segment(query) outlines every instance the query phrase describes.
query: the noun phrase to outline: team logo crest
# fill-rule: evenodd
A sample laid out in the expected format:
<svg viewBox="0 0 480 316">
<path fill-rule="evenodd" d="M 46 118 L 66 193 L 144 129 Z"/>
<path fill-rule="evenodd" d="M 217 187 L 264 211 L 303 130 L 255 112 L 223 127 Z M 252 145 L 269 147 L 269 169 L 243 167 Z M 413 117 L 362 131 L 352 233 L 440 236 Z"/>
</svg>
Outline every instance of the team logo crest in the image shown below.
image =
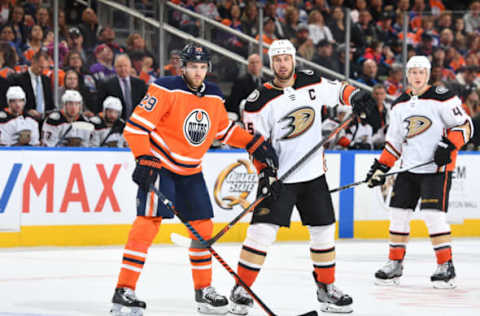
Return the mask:
<svg viewBox="0 0 480 316">
<path fill-rule="evenodd" d="M 214 197 L 217 205 L 224 209 L 232 209 L 234 205 L 239 205 L 246 210 L 250 203 L 246 200 L 251 191 L 255 188 L 257 181 L 257 176 L 254 168 L 248 160 L 240 159 L 237 161 L 229 165 L 220 172 L 215 183 L 214 192 Z"/>
<path fill-rule="evenodd" d="M 196 146 L 200 146 L 205 140 L 210 128 L 211 124 L 210 119 L 206 111 L 199 109 L 195 109 L 188 115 L 184 122 L 184 127 L 183 129 L 185 137 L 191 145 Z"/>
<path fill-rule="evenodd" d="M 406 138 L 411 138 L 420 134 L 426 131 L 432 125 L 432 121 L 428 118 L 424 116 L 410 116 L 403 121 L 406 123 L 407 133 Z"/>
<path fill-rule="evenodd" d="M 293 111 L 289 113 L 281 119 L 280 119 L 279 123 L 284 121 L 288 121 L 288 125 L 283 129 L 288 129 L 288 132 L 281 138 L 282 140 L 294 138 L 301 135 L 309 129 L 312 125 L 315 119 L 315 112 L 313 108 L 306 106 L 304 106 Z"/>
</svg>

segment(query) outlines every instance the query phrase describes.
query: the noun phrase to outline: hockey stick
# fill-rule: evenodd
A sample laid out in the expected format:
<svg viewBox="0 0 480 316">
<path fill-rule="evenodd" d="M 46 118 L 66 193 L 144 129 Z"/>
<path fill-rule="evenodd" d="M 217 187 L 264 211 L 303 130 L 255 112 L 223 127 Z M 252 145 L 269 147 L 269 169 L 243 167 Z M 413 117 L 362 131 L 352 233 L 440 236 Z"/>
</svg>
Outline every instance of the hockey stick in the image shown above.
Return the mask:
<svg viewBox="0 0 480 316">
<path fill-rule="evenodd" d="M 382 177 L 386 177 L 390 176 L 404 172 L 430 164 L 434 162 L 433 160 L 423 163 L 404 169 L 388 173 L 381 175 Z M 355 186 L 368 182 L 367 180 L 364 180 L 356 182 L 346 185 L 331 190 L 328 192 L 332 193 L 343 190 L 348 189 Z"/>
<path fill-rule="evenodd" d="M 332 131 L 300 159 L 277 180 L 279 181 L 283 181 L 295 171 L 302 164 L 309 158 L 319 149 L 339 132 L 347 126 L 348 126 L 353 119 L 355 114 L 352 113 L 340 123 L 339 126 Z M 256 206 L 260 204 L 263 200 L 270 195 L 262 195 L 253 202 L 230 222 L 219 231 L 215 236 L 208 240 L 206 244 L 210 246 L 217 241 L 239 221 L 249 213 L 254 210 Z M 205 248 L 205 245 L 199 242 L 172 232 L 171 237 L 172 242 L 184 247 L 190 247 L 190 245 L 195 248 Z"/>
<path fill-rule="evenodd" d="M 165 196 L 160 190 L 151 185 L 150 188 L 158 197 L 161 202 L 173 213 L 174 213 L 187 228 L 203 245 L 216 259 L 234 278 L 252 297 L 267 314 L 271 316 L 277 315 L 273 313 L 253 291 L 223 259 L 208 243 L 189 222 L 183 219 L 181 214 L 177 211 L 172 202 L 168 199 Z M 319 314 L 315 311 L 312 311 L 305 314 L 299 316 L 315 316 Z"/>
</svg>

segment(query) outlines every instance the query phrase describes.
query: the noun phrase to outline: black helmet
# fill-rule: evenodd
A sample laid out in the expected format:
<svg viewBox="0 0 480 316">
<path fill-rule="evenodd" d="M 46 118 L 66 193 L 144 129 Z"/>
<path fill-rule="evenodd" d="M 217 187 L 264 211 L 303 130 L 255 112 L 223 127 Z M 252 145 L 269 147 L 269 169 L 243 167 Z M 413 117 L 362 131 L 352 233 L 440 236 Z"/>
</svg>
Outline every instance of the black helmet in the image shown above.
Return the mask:
<svg viewBox="0 0 480 316">
<path fill-rule="evenodd" d="M 210 65 L 210 61 L 211 57 L 210 54 L 207 49 L 197 44 L 193 43 L 188 43 L 183 49 L 180 55 L 181 60 L 183 65 L 185 66 L 187 62 L 201 62 L 206 63 Z"/>
</svg>

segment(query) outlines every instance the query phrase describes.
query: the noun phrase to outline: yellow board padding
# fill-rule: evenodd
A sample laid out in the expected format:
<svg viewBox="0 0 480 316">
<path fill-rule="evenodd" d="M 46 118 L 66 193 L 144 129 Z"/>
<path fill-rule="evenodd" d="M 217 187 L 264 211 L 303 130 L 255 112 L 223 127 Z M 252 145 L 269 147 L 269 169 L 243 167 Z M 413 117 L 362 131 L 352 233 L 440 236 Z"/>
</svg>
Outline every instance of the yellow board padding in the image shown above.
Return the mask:
<svg viewBox="0 0 480 316">
<path fill-rule="evenodd" d="M 387 239 L 389 236 L 389 220 L 370 220 L 368 221 L 354 221 L 354 238 L 377 239 Z M 463 224 L 451 224 L 452 236 L 455 237 L 480 237 L 480 219 L 465 219 Z M 429 237 L 425 223 L 421 220 L 412 220 L 411 223 L 410 237 Z"/>
<path fill-rule="evenodd" d="M 90 246 L 113 245 L 122 245 L 126 242 L 131 225 L 127 224 L 117 225 L 79 225 L 57 226 L 22 226 L 20 232 L 0 232 L 0 247 L 59 246 Z M 354 226 L 354 238 L 388 239 L 388 229 L 389 221 L 384 221 L 355 221 Z M 277 241 L 307 241 L 309 237 L 308 229 L 299 222 L 293 222 L 290 228 L 280 228 L 277 237 Z M 480 219 L 466 219 L 463 224 L 451 224 L 453 237 L 480 237 Z M 187 230 L 183 224 L 162 224 L 159 233 L 153 243 L 171 243 L 169 235 L 173 232 L 188 236 Z M 242 242 L 246 235 L 248 223 L 236 223 L 218 242 Z M 415 220 L 411 224 L 411 237 L 428 237 L 428 233 L 423 221 Z M 226 223 L 215 223 L 214 228 L 215 233 L 222 229 Z M 337 239 L 338 237 L 338 223 L 337 225 Z"/>
</svg>

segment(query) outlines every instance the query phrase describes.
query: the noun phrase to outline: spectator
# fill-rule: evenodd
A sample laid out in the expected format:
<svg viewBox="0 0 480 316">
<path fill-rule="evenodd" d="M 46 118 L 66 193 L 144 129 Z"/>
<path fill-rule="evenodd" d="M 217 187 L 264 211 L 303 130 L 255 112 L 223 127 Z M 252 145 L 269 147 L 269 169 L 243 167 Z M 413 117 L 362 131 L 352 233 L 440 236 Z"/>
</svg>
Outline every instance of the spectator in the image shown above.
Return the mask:
<svg viewBox="0 0 480 316">
<path fill-rule="evenodd" d="M 6 0 L 0 0 L 0 25 L 6 24 L 8 22 L 8 18 L 11 13 L 10 1 Z"/>
<path fill-rule="evenodd" d="M 87 118 L 82 113 L 82 109 L 83 103 L 82 98 L 79 92 L 75 90 L 67 90 L 62 97 L 62 110 L 50 113 L 44 122 L 42 129 L 42 142 L 45 146 L 52 147 L 60 146 L 73 147 L 88 147 L 90 142 L 91 134 L 93 132 L 94 128 L 93 124 L 89 123 Z"/>
<path fill-rule="evenodd" d="M 403 76 L 403 69 L 401 65 L 397 64 L 393 64 L 389 71 L 389 75 L 385 82 L 385 87 L 388 95 L 390 95 L 396 98 L 400 96 L 403 90 L 403 86 L 402 82 Z"/>
<path fill-rule="evenodd" d="M 84 44 L 83 46 L 84 39 L 82 34 L 78 28 L 77 27 L 73 27 L 69 29 L 69 31 L 68 46 L 70 51 L 75 51 L 79 53 L 82 59 L 83 63 L 86 63 L 88 59 L 87 53 L 84 49 Z"/>
<path fill-rule="evenodd" d="M 352 45 L 350 46 L 349 57 L 349 69 L 350 77 L 357 78 L 359 75 L 360 71 L 359 66 L 355 63 L 354 62 L 354 57 L 353 57 L 356 51 L 356 48 Z M 340 71 L 340 73 L 345 74 L 345 53 L 346 45 L 344 44 L 340 44 L 342 45 L 338 45 L 336 50 L 337 54 L 337 59 Z"/>
<path fill-rule="evenodd" d="M 107 96 L 114 96 L 122 100 L 122 117 L 125 121 L 133 111 L 134 107 L 139 103 L 145 95 L 147 88 L 146 84 L 140 79 L 130 76 L 132 68 L 130 59 L 126 54 L 116 55 L 114 64 L 116 76 L 104 82 L 100 83 L 98 91 L 98 100 L 97 113 L 101 110 L 103 102 Z"/>
<path fill-rule="evenodd" d="M 20 48 L 16 43 L 15 34 L 12 27 L 11 26 L 7 24 L 2 27 L 0 33 L 0 41 L 8 43 L 17 53 L 17 54 L 21 54 L 21 52 Z"/>
<path fill-rule="evenodd" d="M 383 1 L 381 0 L 370 0 L 369 3 L 369 8 L 368 10 L 370 13 L 374 23 L 375 23 L 381 20 L 384 11 L 383 8 Z"/>
<path fill-rule="evenodd" d="M 435 28 L 435 17 L 431 16 L 424 16 L 422 20 L 421 28 L 417 30 L 416 35 L 416 42 L 420 42 L 422 39 L 423 34 L 427 34 L 431 36 L 433 41 L 433 46 L 437 46 L 439 43 L 439 35 Z"/>
<path fill-rule="evenodd" d="M 218 30 L 217 35 L 217 39 L 221 45 L 225 47 L 229 50 L 238 54 L 246 58 L 248 54 L 248 46 L 245 42 L 235 35 L 229 33 L 224 31 Z M 231 28 L 240 32 L 243 32 L 241 20 L 240 21 L 241 13 L 241 8 L 237 5 L 231 5 L 231 11 L 230 16 L 233 18 L 229 19 L 225 19 L 221 22 L 225 25 Z"/>
<path fill-rule="evenodd" d="M 140 79 L 144 81 L 147 85 L 153 82 L 154 78 L 150 76 L 147 72 L 143 71 L 143 65 L 144 57 L 146 56 L 144 52 L 140 51 L 132 51 L 129 55 L 132 65 L 132 76 L 133 76 Z"/>
<path fill-rule="evenodd" d="M 113 56 L 114 58 L 113 52 L 109 46 L 105 44 L 101 44 L 96 47 L 95 51 L 95 55 L 97 62 L 90 67 L 89 71 L 96 81 L 96 82 L 101 81 L 107 80 L 115 75 L 115 71 L 113 65 Z"/>
<path fill-rule="evenodd" d="M 451 85 L 457 89 L 457 93 L 462 100 L 465 100 L 472 90 L 473 91 L 479 89 L 480 85 L 480 79 L 477 75 L 479 71 L 478 66 L 467 66 L 459 69 L 458 73 L 456 77 L 457 82 Z"/>
<path fill-rule="evenodd" d="M 6 78 L 11 75 L 15 73 L 14 66 L 15 68 L 16 60 L 16 56 L 14 48 L 9 44 L 4 42 L 0 42 L 0 77 Z M 4 104 L 0 104 L 0 107 L 6 105 Z"/>
<path fill-rule="evenodd" d="M 264 25 L 265 23 L 265 18 L 270 18 L 274 23 L 275 29 L 274 33 L 275 37 L 281 39 L 286 38 L 286 36 L 283 23 L 281 22 L 277 15 L 277 4 L 272 0 L 268 0 L 265 5 L 264 12 Z"/>
<path fill-rule="evenodd" d="M 70 69 L 65 72 L 64 86 L 59 88 L 59 93 L 60 101 L 66 90 L 75 90 L 81 93 L 82 100 L 85 100 L 84 105 L 84 116 L 90 117 L 94 115 L 92 111 L 96 106 L 96 94 L 92 93 L 88 93 L 87 89 L 86 89 L 81 80 L 81 76 L 75 69 Z"/>
<path fill-rule="evenodd" d="M 292 41 L 296 38 L 297 34 L 299 14 L 298 13 L 298 9 L 292 6 L 290 6 L 286 9 L 285 14 L 285 22 L 283 25 L 284 38 L 288 39 L 288 40 Z"/>
<path fill-rule="evenodd" d="M 385 142 L 385 138 L 388 126 L 388 122 L 390 107 L 390 105 L 386 102 L 387 98 L 387 91 L 384 86 L 380 84 L 376 84 L 373 88 L 372 93 L 372 97 L 376 100 L 377 104 L 378 113 L 380 114 L 380 128 L 373 134 L 372 139 L 372 144 L 375 149 L 382 149 Z"/>
<path fill-rule="evenodd" d="M 353 23 L 357 23 L 359 18 L 359 12 L 363 10 L 367 9 L 367 1 L 365 0 L 355 0 L 355 6 L 351 11 L 351 19 Z"/>
<path fill-rule="evenodd" d="M 142 36 L 138 33 L 133 33 L 128 36 L 128 37 L 126 41 L 127 47 L 126 46 L 127 53 L 131 51 L 144 51 L 146 50 L 146 46 L 145 41 Z"/>
<path fill-rule="evenodd" d="M 440 35 L 439 44 L 443 46 L 448 48 L 448 47 L 452 46 L 454 39 L 453 33 L 451 29 L 447 28 L 444 28 L 440 33 Z"/>
<path fill-rule="evenodd" d="M 13 7 L 13 10 L 9 20 L 9 23 L 12 27 L 15 34 L 16 42 L 17 46 L 23 50 L 26 43 L 27 43 L 28 29 L 24 22 L 24 8 L 18 4 Z"/>
<path fill-rule="evenodd" d="M 304 58 L 308 60 L 312 59 L 315 52 L 315 48 L 312 41 L 309 36 L 308 25 L 304 24 L 300 24 L 297 28 L 296 37 L 291 40 L 297 50 L 297 54 Z"/>
<path fill-rule="evenodd" d="M 333 55 L 333 44 L 326 39 L 323 39 L 318 43 L 316 53 L 313 58 L 312 61 L 317 64 L 332 70 L 336 72 L 341 72 L 340 65 L 339 67 L 338 61 Z M 327 78 L 334 79 L 329 77 L 328 75 L 323 75 Z"/>
<path fill-rule="evenodd" d="M 0 78 L 0 110 L 2 110 L 4 108 L 8 107 L 6 96 L 7 89 L 9 88 L 9 81 L 3 77 L 1 75 Z"/>
<path fill-rule="evenodd" d="M 123 130 L 125 126 L 125 121 L 121 119 L 122 107 L 121 100 L 115 97 L 108 96 L 103 103 L 103 111 L 101 116 L 96 116 L 91 118 L 90 121 L 95 125 L 95 129 L 92 134 L 91 143 L 91 147 L 126 147 L 126 142 L 123 137 Z"/>
<path fill-rule="evenodd" d="M 436 86 L 438 86 L 447 87 L 450 80 L 455 80 L 455 74 L 450 70 L 443 67 L 442 64 L 433 62 L 435 63 L 432 63 L 430 80 L 430 84 Z"/>
<path fill-rule="evenodd" d="M 451 12 L 448 12 L 446 11 L 441 13 L 437 21 L 437 31 L 438 29 L 440 33 L 445 29 L 451 29 L 453 28 L 452 21 L 452 16 Z"/>
<path fill-rule="evenodd" d="M 463 18 L 465 22 L 465 31 L 468 33 L 474 33 L 479 31 L 480 29 L 480 1 L 476 0 L 475 0 L 471 2 L 469 11 L 465 14 Z"/>
<path fill-rule="evenodd" d="M 86 67 L 82 58 L 80 53 L 76 51 L 70 51 L 65 58 L 65 65 L 64 63 L 66 69 L 73 69 L 77 71 L 80 75 L 80 80 L 89 93 L 96 93 L 96 84 L 95 80 Z"/>
<path fill-rule="evenodd" d="M 464 18 L 458 18 L 455 20 L 454 29 L 453 27 L 454 37 L 455 39 L 460 38 L 465 38 L 467 37 L 467 33 L 465 30 L 465 23 L 463 19 Z"/>
<path fill-rule="evenodd" d="M 94 48 L 97 44 L 97 36 L 99 25 L 97 16 L 95 12 L 92 8 L 86 8 L 82 13 L 82 23 L 78 27 L 78 28 L 82 35 L 84 40 L 83 43 L 83 49 L 88 52 L 92 52 Z"/>
<path fill-rule="evenodd" d="M 376 32 L 378 40 L 385 43 L 397 38 L 398 35 L 396 31 L 393 27 L 392 25 L 394 18 L 394 13 L 391 11 L 384 11 L 381 16 L 380 14 L 380 19 L 376 25 Z"/>
<path fill-rule="evenodd" d="M 273 41 L 277 39 L 275 35 L 275 28 L 276 28 L 274 20 L 268 17 L 265 17 L 263 21 L 263 42 L 270 45 Z M 264 53 L 266 57 L 268 50 L 268 49 L 264 48 Z M 257 41 L 259 39 L 259 35 L 257 35 L 256 37 Z M 269 58 L 265 58 L 266 60 Z"/>
<path fill-rule="evenodd" d="M 42 28 L 43 34 L 46 34 L 53 29 L 52 28 L 50 17 L 50 14 L 47 8 L 42 7 L 37 10 L 35 15 L 36 19 L 36 23 Z"/>
<path fill-rule="evenodd" d="M 378 83 L 377 77 L 377 73 L 378 69 L 376 62 L 371 59 L 367 59 L 363 62 L 362 67 L 362 72 L 357 80 L 360 82 L 373 87 L 374 85 Z"/>
<path fill-rule="evenodd" d="M 11 86 L 6 93 L 6 97 L 8 104 L 8 108 L 0 111 L 0 146 L 36 146 L 40 144 L 39 139 L 39 126 L 37 121 L 24 113 L 25 102 L 26 100 L 25 93 L 21 87 L 17 86 Z"/>
<path fill-rule="evenodd" d="M 124 53 L 124 49 L 115 41 L 116 35 L 115 31 L 111 28 L 111 27 L 108 26 L 104 27 L 100 30 L 98 38 L 99 42 L 108 45 L 115 55 L 117 54 Z"/>
<path fill-rule="evenodd" d="M 40 51 L 40 50 L 43 46 L 43 38 L 44 34 L 42 28 L 38 25 L 34 25 L 30 30 L 28 40 L 26 45 L 23 54 L 24 59 L 30 62 L 35 54 Z"/>
<path fill-rule="evenodd" d="M 237 114 L 240 119 L 242 112 L 240 108 L 241 101 L 247 98 L 254 90 L 259 88 L 264 81 L 262 77 L 262 63 L 258 54 L 252 54 L 248 57 L 247 74 L 236 79 L 233 84 L 230 95 L 226 102 L 226 108 L 228 112 L 232 112 Z"/>
<path fill-rule="evenodd" d="M 41 50 L 33 56 L 31 65 L 26 72 L 19 74 L 13 75 L 8 78 L 10 82 L 10 86 L 14 85 L 19 86 L 26 92 L 26 100 L 25 111 L 34 118 L 38 120 L 42 119 L 47 111 L 55 109 L 49 77 L 43 75 L 44 70 L 48 68 L 48 54 Z"/>
<path fill-rule="evenodd" d="M 473 117 L 477 114 L 479 105 L 480 105 L 480 99 L 477 91 L 473 90 L 468 93 L 468 94 L 465 99 L 465 100 L 462 105 L 463 108 L 469 116 Z"/>
<path fill-rule="evenodd" d="M 206 17 L 217 21 L 221 21 L 221 18 L 216 5 L 213 0 L 199 0 L 197 5 L 195 7 L 195 11 L 200 14 Z"/>
<path fill-rule="evenodd" d="M 345 34 L 344 15 L 343 11 L 341 7 L 334 7 L 332 11 L 332 21 L 329 26 L 331 32 L 334 39 L 337 44 L 341 44 L 345 42 Z"/>
<path fill-rule="evenodd" d="M 63 10 L 59 10 L 58 13 L 58 25 L 59 29 L 58 40 L 59 42 L 63 42 L 67 43 L 68 35 L 68 28 L 66 22 L 65 11 Z"/>
<path fill-rule="evenodd" d="M 308 19 L 309 35 L 312 40 L 314 45 L 316 45 L 323 40 L 326 40 L 330 42 L 334 42 L 333 36 L 329 28 L 325 25 L 325 21 L 323 16 L 318 10 L 314 10 L 310 12 Z"/>
<path fill-rule="evenodd" d="M 166 76 L 176 76 L 181 75 L 181 69 L 182 65 L 180 55 L 180 50 L 172 50 L 170 53 L 169 64 L 167 64 L 164 68 L 164 72 Z"/>
<path fill-rule="evenodd" d="M 367 47 L 372 45 L 372 43 L 377 41 L 377 36 L 376 29 L 372 21 L 372 16 L 368 10 L 362 10 L 359 14 L 359 22 L 353 25 L 355 26 L 351 31 L 359 34 L 356 36 L 352 36 L 352 38 L 356 44 L 360 47 L 362 46 Z"/>
<path fill-rule="evenodd" d="M 446 53 L 446 60 L 447 66 L 455 72 L 462 67 L 464 67 L 466 63 L 463 57 L 460 53 L 456 48 L 452 46 L 453 47 L 448 47 Z"/>
<path fill-rule="evenodd" d="M 433 45 L 434 41 L 433 37 L 430 34 L 424 33 L 421 36 L 421 41 L 417 47 L 416 50 L 416 54 L 419 55 L 427 56 L 431 56 L 433 52 Z"/>
<path fill-rule="evenodd" d="M 39 8 L 40 1 L 36 0 L 25 0 L 27 1 L 23 1 L 23 7 L 26 15 L 28 15 L 31 17 L 35 16 L 35 12 L 36 13 L 38 8 Z"/>
<path fill-rule="evenodd" d="M 252 37 L 256 36 L 258 32 L 258 11 L 255 2 L 249 2 L 244 10 L 241 20 L 242 22 L 242 30 L 248 35 Z"/>
</svg>

